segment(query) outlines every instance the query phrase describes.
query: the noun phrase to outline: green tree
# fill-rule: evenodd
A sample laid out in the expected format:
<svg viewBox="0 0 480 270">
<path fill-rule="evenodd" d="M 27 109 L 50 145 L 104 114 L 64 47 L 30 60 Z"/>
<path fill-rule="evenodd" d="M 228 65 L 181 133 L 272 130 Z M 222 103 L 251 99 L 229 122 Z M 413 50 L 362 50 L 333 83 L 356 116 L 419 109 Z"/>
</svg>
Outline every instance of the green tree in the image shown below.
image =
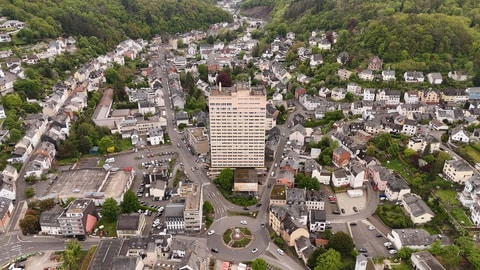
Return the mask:
<svg viewBox="0 0 480 270">
<path fill-rule="evenodd" d="M 406 260 L 410 259 L 411 255 L 414 251 L 413 249 L 406 247 L 404 247 L 397 251 L 397 256 L 405 260 Z"/>
<path fill-rule="evenodd" d="M 119 75 L 116 69 L 112 68 L 107 68 L 104 73 L 105 75 L 106 82 L 113 85 L 116 82 L 120 80 Z"/>
<path fill-rule="evenodd" d="M 29 198 L 33 198 L 31 197 L 35 196 L 35 191 L 33 187 L 31 187 L 27 188 L 24 192 L 26 197 Z"/>
<path fill-rule="evenodd" d="M 75 270 L 79 269 L 81 246 L 80 242 L 76 240 L 72 241 L 67 242 L 65 252 L 63 253 L 62 260 L 62 267 L 65 269 L 71 270 Z"/>
<path fill-rule="evenodd" d="M 39 207 L 41 212 L 52 209 L 55 205 L 55 203 L 53 199 L 47 199 L 39 201 Z"/>
<path fill-rule="evenodd" d="M 111 136 L 103 136 L 98 142 L 99 152 L 102 153 L 106 153 L 108 148 L 114 146 L 114 142 Z"/>
<path fill-rule="evenodd" d="M 31 99 L 39 99 L 43 94 L 43 90 L 41 85 L 39 81 L 27 79 L 22 79 L 24 80 L 19 80 L 15 81 L 14 86 L 14 91 L 17 92 L 21 92 L 25 93 L 26 96 Z"/>
<path fill-rule="evenodd" d="M 354 93 L 348 92 L 347 92 L 344 99 L 344 102 L 349 102 L 349 103 L 353 102 L 355 98 L 353 94 Z"/>
<path fill-rule="evenodd" d="M 23 102 L 21 97 L 20 97 L 18 93 L 11 93 L 13 94 L 9 94 L 3 97 L 3 104 L 5 105 L 6 109 L 12 109 L 21 107 Z"/>
<path fill-rule="evenodd" d="M 19 225 L 23 234 L 26 235 L 30 234 L 34 234 L 40 231 L 40 226 L 39 219 L 38 215 L 25 215 L 25 217 L 19 221 Z"/>
<path fill-rule="evenodd" d="M 214 212 L 214 210 L 213 206 L 210 201 L 205 201 L 203 205 L 203 210 L 205 214 L 209 214 Z"/>
<path fill-rule="evenodd" d="M 336 270 L 341 269 L 342 266 L 341 255 L 339 252 L 331 248 L 329 248 L 326 252 L 320 255 L 317 260 L 317 264 L 314 270 Z"/>
<path fill-rule="evenodd" d="M 266 270 L 267 268 L 267 264 L 265 260 L 261 258 L 256 258 L 256 259 L 252 261 L 252 266 L 251 264 L 252 270 Z"/>
<path fill-rule="evenodd" d="M 330 239 L 327 246 L 328 249 L 333 249 L 341 253 L 342 256 L 349 256 L 355 246 L 355 245 L 352 238 L 347 234 L 341 231 L 335 233 Z"/>
<path fill-rule="evenodd" d="M 314 269 L 317 264 L 318 257 L 322 254 L 326 252 L 326 249 L 323 247 L 318 247 L 309 257 L 307 261 L 307 265 L 310 269 Z"/>
<path fill-rule="evenodd" d="M 228 191 L 231 191 L 233 186 L 233 181 L 234 177 L 233 172 L 230 168 L 226 168 L 222 170 L 216 180 L 217 185 L 218 184 L 224 189 Z"/>
<path fill-rule="evenodd" d="M 12 142 L 18 142 L 23 136 L 21 131 L 15 128 L 12 128 L 10 131 L 10 135 L 8 140 Z"/>
<path fill-rule="evenodd" d="M 107 221 L 112 222 L 116 220 L 120 212 L 120 208 L 119 208 L 116 200 L 112 198 L 107 198 L 102 206 L 101 213 L 102 215 Z"/>
<path fill-rule="evenodd" d="M 134 213 L 138 211 L 141 207 L 141 206 L 135 193 L 131 190 L 127 190 L 124 194 L 123 196 L 123 200 L 120 205 L 122 213 Z"/>
<path fill-rule="evenodd" d="M 296 177 L 295 178 L 296 186 L 299 188 L 305 188 L 308 190 L 318 190 L 320 189 L 320 185 L 317 179 L 312 177 L 306 176 L 302 173 L 298 173 Z"/>
</svg>

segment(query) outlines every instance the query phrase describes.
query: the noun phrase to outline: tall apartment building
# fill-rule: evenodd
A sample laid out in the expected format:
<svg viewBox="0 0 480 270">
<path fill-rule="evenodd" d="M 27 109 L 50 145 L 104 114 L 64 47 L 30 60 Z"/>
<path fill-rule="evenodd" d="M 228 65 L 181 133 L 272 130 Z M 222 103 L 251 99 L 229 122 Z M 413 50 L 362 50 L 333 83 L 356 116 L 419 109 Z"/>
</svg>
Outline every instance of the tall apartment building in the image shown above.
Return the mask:
<svg viewBox="0 0 480 270">
<path fill-rule="evenodd" d="M 211 160 L 211 167 L 216 168 L 224 168 L 228 167 L 233 168 L 245 167 L 254 168 L 264 167 L 265 139 L 266 103 L 266 92 L 264 87 L 252 87 L 247 84 L 241 84 L 230 87 L 224 87 L 220 86 L 212 90 L 209 99 L 210 121 L 210 138 Z"/>
<path fill-rule="evenodd" d="M 202 207 L 202 203 L 203 199 L 202 194 L 202 190 L 201 186 L 197 185 L 193 185 L 192 190 L 187 193 L 185 202 L 184 215 L 185 231 L 189 231 L 192 232 L 196 231 L 200 231 L 202 226 L 202 218 L 203 214 Z"/>
<path fill-rule="evenodd" d="M 68 205 L 68 209 L 63 212 L 58 218 L 61 234 L 65 236 L 71 236 L 75 237 L 84 236 L 93 228 L 97 221 L 95 204 L 92 200 L 84 199 L 76 199 Z"/>
</svg>

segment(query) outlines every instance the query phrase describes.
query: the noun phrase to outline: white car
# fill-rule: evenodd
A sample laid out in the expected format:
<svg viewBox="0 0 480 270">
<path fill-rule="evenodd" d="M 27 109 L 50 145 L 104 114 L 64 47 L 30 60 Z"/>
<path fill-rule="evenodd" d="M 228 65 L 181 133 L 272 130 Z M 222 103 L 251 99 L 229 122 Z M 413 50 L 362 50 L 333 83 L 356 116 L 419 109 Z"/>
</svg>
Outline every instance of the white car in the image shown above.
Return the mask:
<svg viewBox="0 0 480 270">
<path fill-rule="evenodd" d="M 281 255 L 283 256 L 285 254 L 283 250 L 281 249 L 277 249 L 277 252 Z"/>
<path fill-rule="evenodd" d="M 389 254 L 393 255 L 397 254 L 397 250 L 393 249 L 390 249 L 392 250 L 389 250 Z"/>
<path fill-rule="evenodd" d="M 252 252 L 254 255 L 257 251 L 258 253 L 258 248 L 254 248 L 253 250 L 252 248 Z"/>
<path fill-rule="evenodd" d="M 207 233 L 208 236 L 209 234 L 209 236 L 214 234 L 215 232 L 213 229 L 211 230 Z"/>
<path fill-rule="evenodd" d="M 390 242 L 385 242 L 384 245 L 386 247 L 387 247 L 394 245 Z"/>
<path fill-rule="evenodd" d="M 376 229 L 375 226 L 371 225 L 370 225 L 368 229 L 368 230 L 372 231 Z"/>
<path fill-rule="evenodd" d="M 243 225 L 247 225 L 248 224 L 246 220 L 242 220 L 239 222 Z"/>
</svg>

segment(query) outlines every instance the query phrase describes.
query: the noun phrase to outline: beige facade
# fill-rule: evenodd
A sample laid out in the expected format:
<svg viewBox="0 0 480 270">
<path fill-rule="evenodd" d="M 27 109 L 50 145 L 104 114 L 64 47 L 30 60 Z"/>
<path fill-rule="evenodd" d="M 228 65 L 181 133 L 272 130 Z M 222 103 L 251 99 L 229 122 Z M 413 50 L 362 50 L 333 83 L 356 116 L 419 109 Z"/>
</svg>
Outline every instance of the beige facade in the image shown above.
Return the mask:
<svg viewBox="0 0 480 270">
<path fill-rule="evenodd" d="M 203 214 L 201 202 L 203 201 L 203 195 L 201 186 L 197 185 L 193 185 L 191 191 L 187 193 L 185 202 L 184 215 L 185 230 L 191 232 L 196 231 L 200 231 L 202 226 L 202 218 Z"/>
<path fill-rule="evenodd" d="M 465 161 L 461 160 L 447 160 L 444 165 L 443 170 L 444 175 L 451 181 L 463 184 L 472 176 L 473 176 L 473 170 Z"/>
<path fill-rule="evenodd" d="M 226 88 L 220 85 L 217 89 L 212 89 L 209 99 L 210 117 L 210 134 L 211 166 L 221 168 L 231 167 L 232 168 L 244 167 L 257 168 L 264 167 L 265 139 L 266 103 L 266 92 L 264 87 L 252 87 L 244 84 Z"/>
<path fill-rule="evenodd" d="M 187 129 L 187 134 L 188 142 L 190 145 L 192 149 L 195 154 L 207 154 L 209 150 L 209 140 L 208 136 L 205 132 L 204 128 L 197 127 L 199 128 L 191 128 Z"/>
</svg>

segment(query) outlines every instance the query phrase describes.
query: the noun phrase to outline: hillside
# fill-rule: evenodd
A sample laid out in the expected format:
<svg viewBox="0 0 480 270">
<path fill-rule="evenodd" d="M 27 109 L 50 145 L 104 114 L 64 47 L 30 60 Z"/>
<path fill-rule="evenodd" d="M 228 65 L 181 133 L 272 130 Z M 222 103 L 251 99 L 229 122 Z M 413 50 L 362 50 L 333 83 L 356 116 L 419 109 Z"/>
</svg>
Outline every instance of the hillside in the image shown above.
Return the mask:
<svg viewBox="0 0 480 270">
<path fill-rule="evenodd" d="M 294 31 L 299 39 L 307 41 L 312 30 L 337 31 L 339 34 L 338 43 L 335 47 L 337 51 L 345 50 L 355 57 L 355 63 L 360 64 L 368 57 L 376 53 L 394 68 L 407 66 L 419 70 L 447 71 L 453 69 L 465 69 L 472 75 L 480 72 L 480 60 L 477 56 L 480 51 L 480 8 L 475 0 L 454 0 L 450 1 L 426 0 L 403 0 L 399 1 L 369 0 L 326 0 L 322 1 L 310 0 L 247 0 L 241 5 L 245 9 L 262 6 L 271 9 L 270 15 L 271 19 L 266 29 L 283 36 L 286 31 Z"/>
<path fill-rule="evenodd" d="M 157 34 L 167 33 L 172 34 L 186 32 L 193 29 L 206 29 L 210 24 L 225 21 L 232 21 L 231 15 L 215 6 L 213 0 L 192 0 L 188 1 L 176 0 L 63 0 L 59 1 L 51 0 L 32 0 L 28 1 L 12 0 L 0 0 L 1 14 L 9 18 L 27 22 L 33 33 L 27 33 L 37 39 L 57 37 L 62 34 L 69 35 L 95 36 L 109 47 L 113 46 L 126 37 L 135 38 L 148 38 Z"/>
</svg>

